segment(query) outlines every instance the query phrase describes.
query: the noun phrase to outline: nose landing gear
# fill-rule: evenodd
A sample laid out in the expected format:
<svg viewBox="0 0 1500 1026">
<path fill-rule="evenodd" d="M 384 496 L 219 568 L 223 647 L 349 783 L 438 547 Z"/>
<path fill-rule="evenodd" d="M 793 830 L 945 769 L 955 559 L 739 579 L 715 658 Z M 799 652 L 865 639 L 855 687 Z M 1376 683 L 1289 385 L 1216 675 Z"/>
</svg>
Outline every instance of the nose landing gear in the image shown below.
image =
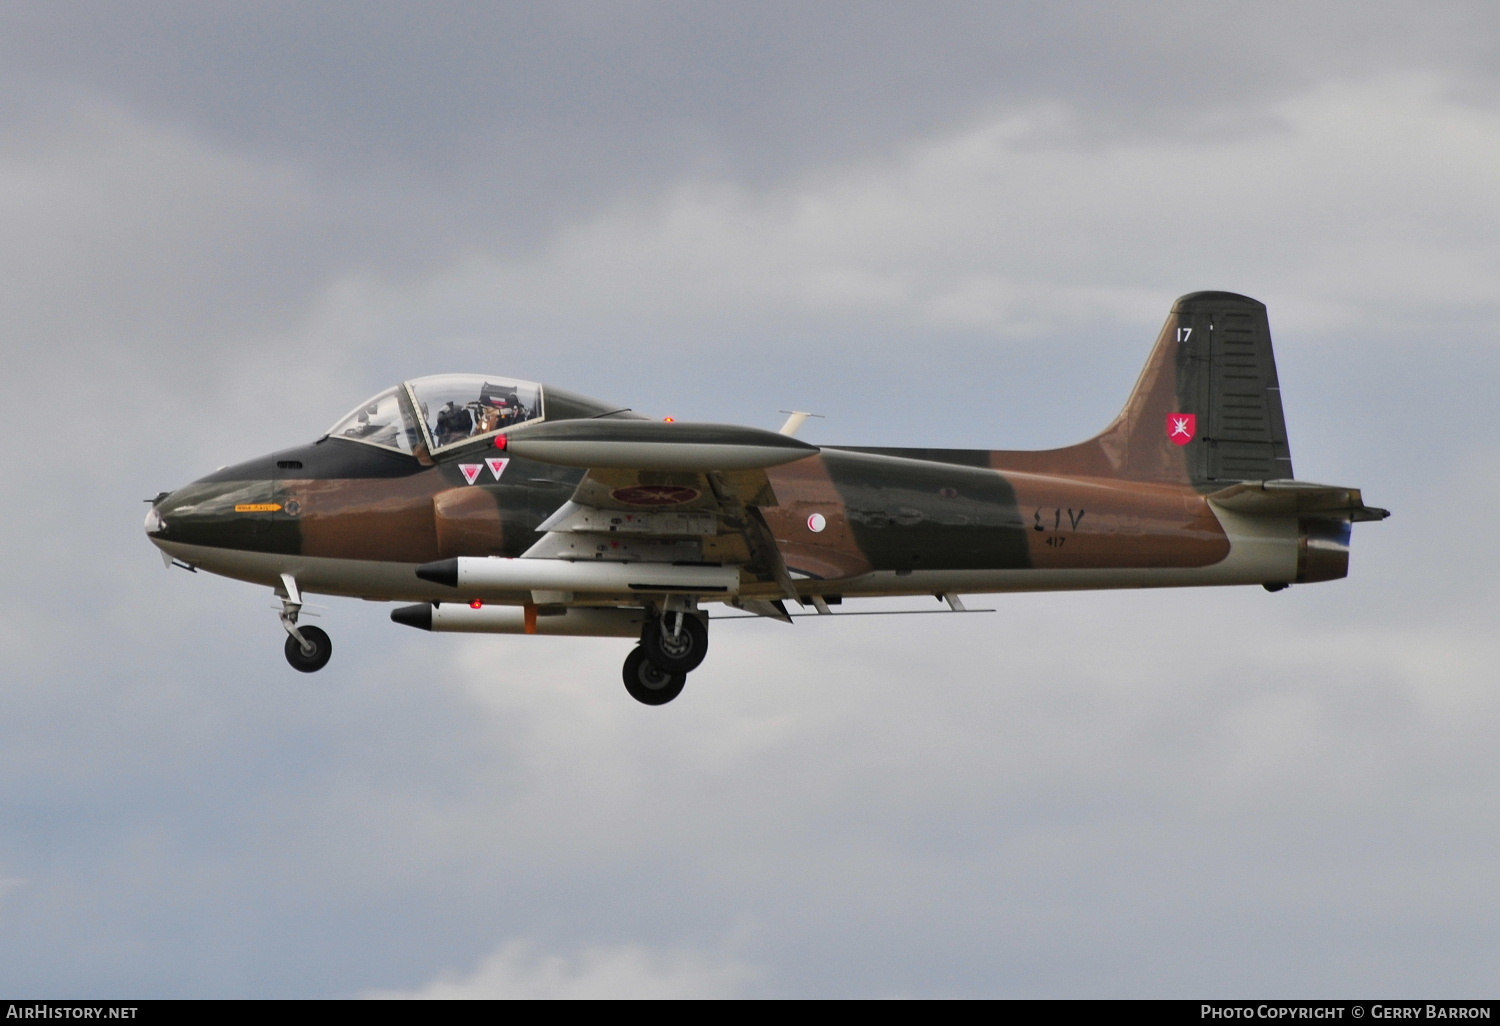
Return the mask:
<svg viewBox="0 0 1500 1026">
<path fill-rule="evenodd" d="M 311 626 L 298 627 L 297 621 L 303 605 L 299 588 L 291 574 L 282 574 L 282 605 L 280 620 L 288 635 L 284 648 L 285 657 L 290 665 L 299 672 L 310 673 L 321 669 L 330 661 L 332 648 L 330 638 L 324 630 Z"/>
</svg>

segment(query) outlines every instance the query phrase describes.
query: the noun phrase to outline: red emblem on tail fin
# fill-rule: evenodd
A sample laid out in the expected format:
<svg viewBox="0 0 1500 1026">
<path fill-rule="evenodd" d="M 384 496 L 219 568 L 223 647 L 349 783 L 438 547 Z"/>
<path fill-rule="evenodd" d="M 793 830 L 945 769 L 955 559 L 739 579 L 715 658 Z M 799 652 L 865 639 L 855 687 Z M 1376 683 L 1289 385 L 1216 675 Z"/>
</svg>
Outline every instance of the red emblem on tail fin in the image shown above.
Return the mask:
<svg viewBox="0 0 1500 1026">
<path fill-rule="evenodd" d="M 1166 424 L 1166 430 L 1169 440 L 1178 446 L 1185 445 L 1192 441 L 1196 434 L 1196 414 L 1172 413 L 1167 415 Z"/>
</svg>

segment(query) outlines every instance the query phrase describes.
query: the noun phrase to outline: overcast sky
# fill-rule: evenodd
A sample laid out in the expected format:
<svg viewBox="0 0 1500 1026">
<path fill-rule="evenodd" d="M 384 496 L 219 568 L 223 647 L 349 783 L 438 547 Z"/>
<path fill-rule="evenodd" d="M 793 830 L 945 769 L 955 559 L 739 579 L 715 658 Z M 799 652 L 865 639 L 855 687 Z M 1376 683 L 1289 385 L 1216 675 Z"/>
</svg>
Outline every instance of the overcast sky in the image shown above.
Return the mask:
<svg viewBox="0 0 1500 1026">
<path fill-rule="evenodd" d="M 1492 996 L 1500 986 L 1500 543 L 1491 524 L 1500 493 L 1500 8 L 1492 2 L 1342 4 L 648 3 L 17 3 L 0 12 L 0 387 L 8 414 L 0 653 L 0 994 L 35 996 Z M 363 397 L 407 376 L 467 369 L 545 381 L 661 415 L 777 426 L 788 407 L 824 413 L 803 435 L 821 443 L 1044 447 L 1090 436 L 1120 407 L 1175 296 L 1202 288 L 1241 291 L 1269 304 L 1298 477 L 1360 488 L 1393 519 L 1357 527 L 1350 579 L 1270 595 L 1259 589 L 994 597 L 983 615 L 716 624 L 711 656 L 671 707 L 639 707 L 619 685 L 622 640 L 434 636 L 390 624 L 385 606 L 328 599 L 333 663 L 314 677 L 290 671 L 268 591 L 164 568 L 142 533 L 143 499 L 237 460 L 313 439 Z"/>
</svg>

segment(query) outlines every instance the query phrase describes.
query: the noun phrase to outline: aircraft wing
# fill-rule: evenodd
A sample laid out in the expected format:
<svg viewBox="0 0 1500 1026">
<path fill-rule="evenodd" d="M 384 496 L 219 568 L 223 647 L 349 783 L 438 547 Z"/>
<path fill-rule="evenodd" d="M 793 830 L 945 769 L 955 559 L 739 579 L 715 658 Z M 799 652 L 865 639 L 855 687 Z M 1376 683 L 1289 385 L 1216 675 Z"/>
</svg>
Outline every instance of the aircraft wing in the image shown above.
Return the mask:
<svg viewBox="0 0 1500 1026">
<path fill-rule="evenodd" d="M 588 469 L 570 500 L 537 528 L 545 536 L 520 558 L 530 559 L 737 567 L 742 586 L 795 599 L 796 590 L 760 508 L 778 503 L 765 469 L 818 453 L 818 448 L 780 433 L 729 425 L 597 420 L 547 423 L 511 433 L 506 448 L 519 457 Z"/>
</svg>

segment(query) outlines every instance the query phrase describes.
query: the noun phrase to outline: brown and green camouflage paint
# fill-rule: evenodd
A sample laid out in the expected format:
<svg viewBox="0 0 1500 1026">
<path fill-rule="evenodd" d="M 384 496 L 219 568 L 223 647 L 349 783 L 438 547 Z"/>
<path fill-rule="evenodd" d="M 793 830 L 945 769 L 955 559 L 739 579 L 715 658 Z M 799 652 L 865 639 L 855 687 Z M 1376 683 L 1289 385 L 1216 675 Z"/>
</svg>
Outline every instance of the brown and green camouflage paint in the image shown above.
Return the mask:
<svg viewBox="0 0 1500 1026">
<path fill-rule="evenodd" d="M 1077 445 L 1036 452 L 835 447 L 766 472 L 777 501 L 762 510 L 788 568 L 822 579 L 850 578 L 874 571 L 979 569 L 1191 567 L 1211 565 L 1228 555 L 1229 542 L 1204 496 L 1235 480 L 1291 477 L 1291 466 L 1264 306 L 1230 293 L 1196 293 L 1177 300 L 1125 409 L 1102 433 Z M 334 438 L 221 471 L 168 496 L 157 508 L 168 525 L 162 539 L 254 551 L 418 564 L 456 556 L 518 556 L 537 541 L 536 525 L 571 496 L 584 472 L 513 458 L 500 479 L 468 483 L 457 467 L 495 453 L 481 445 L 443 454 L 439 463 Z M 1193 414 L 1198 430 L 1190 443 L 1176 446 L 1167 435 L 1170 414 Z M 279 506 L 267 511 L 236 512 L 236 506 Z M 822 516 L 823 530 L 808 527 L 813 513 Z"/>
</svg>

